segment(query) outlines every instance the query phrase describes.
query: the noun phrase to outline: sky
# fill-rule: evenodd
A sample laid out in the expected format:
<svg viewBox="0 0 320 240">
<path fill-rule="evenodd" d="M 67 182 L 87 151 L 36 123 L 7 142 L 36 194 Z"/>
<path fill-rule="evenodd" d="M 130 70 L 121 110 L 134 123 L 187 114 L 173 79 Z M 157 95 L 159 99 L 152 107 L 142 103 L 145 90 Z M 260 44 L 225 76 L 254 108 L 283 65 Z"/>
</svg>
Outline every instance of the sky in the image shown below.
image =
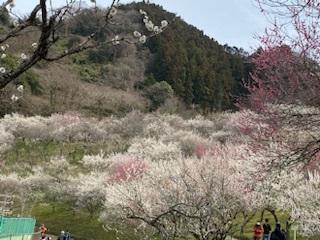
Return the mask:
<svg viewBox="0 0 320 240">
<path fill-rule="evenodd" d="M 241 47 L 248 51 L 256 47 L 259 43 L 255 36 L 262 34 L 267 24 L 267 22 L 264 17 L 256 6 L 255 0 L 150 0 L 150 2 L 161 5 L 167 10 L 175 13 L 187 22 L 197 27 L 198 29 L 203 30 L 205 34 L 215 39 L 221 44 L 226 44 L 233 46 Z M 35 0 L 15 0 L 16 8 L 16 12 L 21 14 L 30 12 L 31 8 L 39 1 Z M 98 5 L 103 6 L 110 4 L 111 0 L 97 0 Z M 65 2 L 65 0 L 52 0 L 56 6 Z M 122 3 L 130 1 L 125 0 L 121 0 Z"/>
</svg>

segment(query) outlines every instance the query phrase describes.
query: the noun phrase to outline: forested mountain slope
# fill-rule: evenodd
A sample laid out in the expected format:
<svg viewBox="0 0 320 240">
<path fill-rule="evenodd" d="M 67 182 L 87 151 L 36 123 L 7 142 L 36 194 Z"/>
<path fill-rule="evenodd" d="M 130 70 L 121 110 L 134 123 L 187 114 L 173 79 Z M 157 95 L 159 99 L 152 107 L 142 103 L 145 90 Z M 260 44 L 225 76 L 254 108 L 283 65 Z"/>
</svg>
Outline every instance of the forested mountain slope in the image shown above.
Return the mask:
<svg viewBox="0 0 320 240">
<path fill-rule="evenodd" d="M 0 111 L 2 115 L 16 110 L 26 114 L 38 114 L 47 115 L 55 112 L 76 111 L 91 115 L 98 115 L 123 114 L 137 109 L 143 111 L 152 111 L 160 108 L 164 111 L 174 112 L 178 110 L 196 109 L 203 112 L 217 111 L 234 108 L 234 98 L 241 94 L 242 81 L 247 77 L 249 66 L 245 64 L 246 54 L 243 50 L 235 47 L 223 46 L 207 36 L 201 31 L 190 25 L 174 14 L 166 11 L 158 5 L 141 3 L 133 3 L 120 6 L 113 26 L 107 31 L 102 31 L 97 37 L 104 40 L 116 35 L 132 40 L 135 29 L 143 34 L 147 32 L 143 22 L 143 16 L 139 13 L 140 9 L 144 10 L 155 24 L 160 24 L 161 20 L 166 19 L 169 23 L 168 28 L 159 35 L 149 38 L 145 44 L 133 44 L 129 42 L 114 46 L 107 44 L 101 44 L 99 48 L 68 57 L 57 63 L 45 63 L 39 64 L 21 77 L 15 84 L 23 84 L 26 89 L 23 97 L 15 103 L 10 102 L 10 96 L 16 92 L 14 84 L 6 88 L 0 95 L 1 103 Z M 93 29 L 100 27 L 103 20 L 103 9 L 85 9 L 65 24 L 61 30 L 74 37 L 62 43 L 61 48 L 80 41 L 91 33 Z M 17 39 L 10 44 L 12 53 L 11 58 L 1 59 L 0 61 L 14 61 L 15 53 L 23 51 L 27 45 L 31 45 L 36 34 L 32 32 L 22 39 Z M 2 28 L 10 27 L 10 21 L 6 20 L 5 13 L 1 13 Z"/>
</svg>

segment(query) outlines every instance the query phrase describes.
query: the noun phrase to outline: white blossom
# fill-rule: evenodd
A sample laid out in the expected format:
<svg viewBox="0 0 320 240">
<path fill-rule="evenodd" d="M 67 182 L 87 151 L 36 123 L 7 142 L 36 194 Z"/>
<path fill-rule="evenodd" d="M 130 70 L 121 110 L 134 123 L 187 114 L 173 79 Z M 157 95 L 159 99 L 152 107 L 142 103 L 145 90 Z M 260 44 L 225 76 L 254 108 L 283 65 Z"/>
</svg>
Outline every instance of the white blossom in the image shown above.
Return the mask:
<svg viewBox="0 0 320 240">
<path fill-rule="evenodd" d="M 13 20 L 12 23 L 13 26 L 16 27 L 20 24 L 19 23 L 17 20 Z"/>
<path fill-rule="evenodd" d="M 144 10 L 140 9 L 139 11 L 141 15 L 147 15 L 147 14 Z"/>
<path fill-rule="evenodd" d="M 32 48 L 36 49 L 38 45 L 35 41 L 33 44 L 32 42 Z"/>
<path fill-rule="evenodd" d="M 0 47 L 2 51 L 5 51 L 6 50 L 6 46 L 3 45 Z"/>
<path fill-rule="evenodd" d="M 14 94 L 11 96 L 12 103 L 13 102 L 17 102 L 15 101 L 19 100 L 19 97 Z"/>
<path fill-rule="evenodd" d="M 112 17 L 116 15 L 117 13 L 117 9 L 114 7 L 112 7 L 110 11 L 110 15 L 108 16 Z"/>
<path fill-rule="evenodd" d="M 20 57 L 22 60 L 26 60 L 28 58 L 26 54 L 25 53 L 21 53 Z"/>
<path fill-rule="evenodd" d="M 146 42 L 147 38 L 144 34 L 143 37 L 142 35 L 139 39 L 139 42 L 143 44 Z"/>
<path fill-rule="evenodd" d="M 162 20 L 161 23 L 161 28 L 164 28 L 168 26 L 168 21 L 166 20 Z"/>
<path fill-rule="evenodd" d="M 17 88 L 17 91 L 21 93 L 24 91 L 24 86 L 23 85 L 19 85 Z"/>
<path fill-rule="evenodd" d="M 3 74 L 7 71 L 6 70 L 4 67 L 0 67 L 0 73 Z"/>
<path fill-rule="evenodd" d="M 132 145 L 128 148 L 128 153 L 138 157 L 142 159 L 144 159 L 152 161 L 159 161 L 163 160 L 167 161 L 179 158 L 181 155 L 181 150 L 178 144 L 173 142 L 163 142 L 163 141 L 152 138 L 135 138 L 133 141 Z"/>
<path fill-rule="evenodd" d="M 135 36 L 133 37 L 139 38 L 143 35 L 139 32 L 138 31 L 134 31 L 133 35 Z"/>
<path fill-rule="evenodd" d="M 3 59 L 7 57 L 8 56 L 4 53 L 1 54 L 1 59 Z"/>
<path fill-rule="evenodd" d="M 149 22 L 145 23 L 145 26 L 148 31 L 153 32 L 154 30 L 154 23 L 153 25 L 152 21 L 147 21 Z"/>
<path fill-rule="evenodd" d="M 162 31 L 160 27 L 159 29 L 159 26 L 154 26 L 154 27 L 153 31 L 157 34 L 161 32 Z"/>
<path fill-rule="evenodd" d="M 145 24 L 149 22 L 149 19 L 148 18 L 144 18 L 143 21 Z"/>
<path fill-rule="evenodd" d="M 117 34 L 112 40 L 112 44 L 115 45 L 119 45 L 120 44 L 120 40 L 119 42 L 120 38 Z"/>
</svg>

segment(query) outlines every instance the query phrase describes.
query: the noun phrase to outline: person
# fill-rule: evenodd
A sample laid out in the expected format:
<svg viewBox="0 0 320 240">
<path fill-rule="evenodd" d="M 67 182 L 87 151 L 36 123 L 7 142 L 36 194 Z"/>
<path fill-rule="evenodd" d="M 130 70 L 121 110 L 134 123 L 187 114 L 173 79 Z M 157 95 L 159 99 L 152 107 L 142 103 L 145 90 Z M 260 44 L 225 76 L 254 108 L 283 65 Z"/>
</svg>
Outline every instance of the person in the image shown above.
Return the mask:
<svg viewBox="0 0 320 240">
<path fill-rule="evenodd" d="M 68 230 L 67 229 L 64 236 L 64 240 L 70 240 L 71 238 L 71 236 Z"/>
<path fill-rule="evenodd" d="M 39 230 L 41 234 L 41 236 L 45 236 L 48 230 L 45 225 L 46 224 L 41 224 L 41 227 L 40 225 Z"/>
<path fill-rule="evenodd" d="M 62 230 L 58 238 L 56 239 L 59 240 L 65 240 L 65 232 Z"/>
<path fill-rule="evenodd" d="M 275 230 L 271 233 L 271 235 L 270 240 L 286 240 L 285 234 L 284 234 L 281 229 L 281 225 L 282 224 L 278 223 L 277 222 Z"/>
<path fill-rule="evenodd" d="M 263 235 L 263 227 L 262 227 L 260 222 L 257 222 L 253 230 L 253 237 L 254 235 L 253 239 L 256 240 L 261 240 Z"/>
<path fill-rule="evenodd" d="M 271 231 L 271 227 L 269 223 L 269 219 L 267 218 L 266 217 L 265 222 L 263 225 L 264 234 L 263 235 L 263 240 L 269 240 L 270 235 Z"/>
</svg>

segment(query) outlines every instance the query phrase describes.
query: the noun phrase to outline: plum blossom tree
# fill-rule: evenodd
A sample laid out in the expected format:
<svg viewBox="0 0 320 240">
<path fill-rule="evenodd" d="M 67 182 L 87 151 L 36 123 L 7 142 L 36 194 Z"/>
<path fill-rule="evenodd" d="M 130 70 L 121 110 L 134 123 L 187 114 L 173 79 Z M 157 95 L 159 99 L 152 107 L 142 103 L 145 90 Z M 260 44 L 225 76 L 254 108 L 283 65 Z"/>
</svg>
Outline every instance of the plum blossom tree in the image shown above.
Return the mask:
<svg viewBox="0 0 320 240">
<path fill-rule="evenodd" d="M 279 152 L 279 156 L 282 160 L 280 165 L 285 166 L 302 162 L 306 164 L 319 162 L 320 141 L 319 128 L 320 124 L 319 107 L 320 100 L 319 96 L 320 86 L 319 69 L 320 51 L 319 36 L 320 32 L 319 25 L 319 0 L 308 1 L 298 0 L 287 1 L 277 0 L 256 0 L 262 12 L 276 20 L 266 31 L 266 35 L 261 37 L 262 46 L 251 58 L 254 68 L 247 89 L 249 94 L 244 105 L 259 113 L 259 117 L 251 115 L 251 120 L 261 127 L 257 132 L 251 131 L 255 136 L 255 143 L 260 132 L 260 144 L 266 146 L 272 141 L 283 144 L 284 152 Z M 249 130 L 246 126 L 241 129 Z M 293 139 L 299 139 L 296 143 Z"/>
<path fill-rule="evenodd" d="M 290 234 L 290 227 L 293 225 L 298 225 L 300 234 L 307 236 L 310 235 L 315 235 L 319 233 L 319 227 L 318 229 L 319 219 L 318 205 L 319 197 L 319 173 L 315 172 L 309 172 L 305 173 L 295 170 L 291 170 L 289 171 L 282 171 L 281 174 L 275 175 L 271 179 L 260 182 L 257 190 L 261 189 L 262 205 L 266 210 L 270 211 L 275 217 L 275 221 L 279 221 L 275 210 L 280 209 L 287 213 L 286 226 L 286 232 L 288 239 Z"/>
<path fill-rule="evenodd" d="M 181 154 L 181 150 L 177 143 L 171 142 L 166 142 L 152 138 L 135 138 L 132 143 L 128 150 L 128 153 L 139 157 L 139 158 L 153 161 L 170 160 L 178 159 Z"/>
<path fill-rule="evenodd" d="M 0 128 L 0 157 L 2 152 L 3 152 L 9 148 L 10 148 L 10 147 L 14 140 L 14 136 L 10 132 L 6 131 L 6 130 L 2 125 Z"/>
<path fill-rule="evenodd" d="M 36 143 L 48 138 L 63 142 L 82 141 L 91 143 L 95 141 L 107 141 L 111 134 L 116 134 L 120 138 L 129 139 L 127 148 L 119 153 L 99 153 L 85 156 L 77 165 L 70 164 L 65 157 L 60 156 L 33 166 L 33 175 L 26 177 L 12 175 L 5 185 L 1 179 L 8 176 L 0 176 L 0 193 L 7 184 L 6 192 L 25 199 L 24 206 L 41 201 L 49 202 L 60 201 L 66 202 L 74 209 L 84 209 L 92 216 L 96 216 L 102 211 L 101 220 L 110 226 L 113 222 L 130 224 L 138 230 L 144 230 L 145 235 L 158 234 L 164 239 L 172 239 L 187 236 L 196 239 L 223 239 L 238 229 L 239 219 L 243 220 L 241 227 L 242 231 L 253 215 L 262 209 L 266 209 L 277 215 L 275 210 L 282 209 L 290 216 L 288 224 L 298 224 L 302 233 L 310 234 L 317 229 L 318 217 L 317 207 L 319 187 L 316 165 L 306 168 L 304 164 L 283 167 L 278 154 L 291 153 L 291 145 L 303 143 L 309 139 L 305 132 L 294 128 L 283 128 L 274 135 L 271 142 L 268 137 L 270 127 L 268 121 L 264 121 L 264 115 L 247 110 L 227 115 L 225 126 L 220 126 L 215 121 L 200 118 L 185 120 L 177 116 L 160 116 L 156 114 L 150 114 L 143 116 L 132 116 L 119 119 L 112 117 L 100 120 L 82 117 L 75 114 L 55 115 L 48 117 L 24 117 L 20 115 L 7 116 L 0 120 L 3 138 L 2 144 L 10 140 L 13 145 L 16 138 L 25 138 Z M 213 135 L 224 130 L 229 136 L 225 142 L 219 142 Z M 268 145 L 255 140 L 255 144 L 247 140 L 254 139 L 261 140 L 263 135 Z M 129 134 L 123 133 L 125 129 L 136 128 Z M 102 131 L 96 132 L 93 126 L 97 126 Z M 284 142 L 280 140 L 285 137 L 290 139 Z M 274 163 L 281 167 L 274 170 Z"/>
<path fill-rule="evenodd" d="M 76 187 L 75 195 L 76 199 L 76 205 L 82 209 L 86 209 L 89 213 L 91 218 L 100 212 L 103 208 L 104 203 L 106 195 L 104 186 L 106 183 L 104 174 L 94 172 L 93 173 L 84 175 L 83 174 L 75 178 L 73 183 Z"/>
<path fill-rule="evenodd" d="M 318 173 L 310 173 L 309 171 L 307 179 L 303 179 L 297 186 L 291 189 L 287 189 L 287 204 L 285 204 L 284 198 L 280 207 L 284 206 L 290 213 L 290 224 L 297 224 L 301 233 L 305 235 L 312 235 L 319 234 L 320 230 L 319 227 L 319 223 L 320 215 L 318 210 L 319 208 L 319 186 L 320 181 Z"/>
<path fill-rule="evenodd" d="M 13 206 L 19 207 L 20 209 L 20 214 L 30 214 L 30 211 L 32 208 L 33 203 L 39 199 L 39 195 L 32 191 L 33 183 L 36 178 L 35 176 L 23 177 L 13 173 L 7 175 L 3 174 L 0 174 L 0 195 L 5 196 L 3 200 L 0 205 L 0 212 L 4 210 L 8 211 L 12 210 Z"/>
<path fill-rule="evenodd" d="M 69 163 L 64 157 L 59 156 L 59 157 L 52 158 L 48 164 L 34 167 L 34 174 L 30 176 L 30 185 L 33 191 L 39 195 L 41 201 L 50 202 L 63 201 L 72 203 L 76 201 L 75 200 L 77 185 L 72 181 L 75 173 L 76 173 L 76 168 Z M 55 211 L 55 205 L 52 205 L 52 211 Z"/>
<path fill-rule="evenodd" d="M 235 219 L 245 211 L 251 211 L 256 205 L 254 191 L 247 191 L 247 184 L 233 165 L 233 160 L 236 151 L 217 146 L 211 153 L 201 158 L 180 158 L 173 160 L 153 162 L 149 160 L 148 169 L 137 178 L 127 181 L 109 183 L 106 190 L 107 196 L 105 205 L 106 211 L 101 217 L 107 224 L 112 220 L 122 221 L 127 220 L 136 227 L 146 229 L 159 235 L 163 239 L 175 239 L 188 236 L 201 240 L 224 239 L 235 230 Z"/>
<path fill-rule="evenodd" d="M 318 230 L 316 226 L 319 218 L 316 210 L 319 190 L 319 175 L 318 162 L 316 162 L 316 167 L 309 164 L 306 166 L 304 162 L 296 162 L 296 157 L 291 157 L 295 164 L 284 165 L 283 159 L 288 156 L 292 156 L 291 147 L 280 141 L 270 141 L 270 139 L 266 139 L 268 144 L 257 143 L 254 148 L 251 142 L 242 145 L 243 155 L 237 162 L 237 168 L 247 184 L 247 190 L 254 192 L 255 201 L 258 207 L 252 210 L 262 210 L 261 218 L 263 219 L 263 214 L 266 210 L 273 215 L 275 222 L 279 221 L 278 211 L 283 211 L 287 217 L 286 222 L 286 233 L 289 240 L 290 228 L 293 224 L 299 226 L 299 232 L 304 235 L 312 235 L 317 234 Z M 249 111 L 245 112 L 236 113 L 237 124 L 240 128 L 245 127 L 242 131 L 246 131 L 252 137 L 257 136 L 259 140 L 266 126 L 257 125 L 255 121 L 251 122 L 248 116 L 257 115 Z M 281 132 L 288 137 L 292 137 L 297 142 L 305 140 L 305 133 L 296 133 L 290 129 L 288 132 Z M 248 121 L 244 124 L 239 122 L 238 115 L 245 116 Z M 260 129 L 262 133 L 258 133 Z M 289 161 L 291 159 L 285 158 Z"/>
</svg>

